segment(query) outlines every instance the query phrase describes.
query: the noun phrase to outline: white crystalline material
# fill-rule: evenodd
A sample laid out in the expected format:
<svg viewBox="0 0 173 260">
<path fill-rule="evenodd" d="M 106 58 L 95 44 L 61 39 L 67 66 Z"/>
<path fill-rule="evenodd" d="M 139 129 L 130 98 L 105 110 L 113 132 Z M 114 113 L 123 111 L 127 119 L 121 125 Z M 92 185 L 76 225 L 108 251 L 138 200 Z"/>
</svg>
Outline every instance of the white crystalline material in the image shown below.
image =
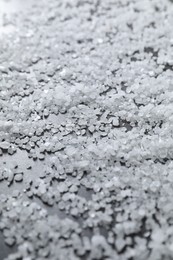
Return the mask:
<svg viewBox="0 0 173 260">
<path fill-rule="evenodd" d="M 47 190 L 46 185 L 42 184 L 40 184 L 38 188 L 37 194 L 40 196 L 46 193 Z"/>
<path fill-rule="evenodd" d="M 58 183 L 57 190 L 61 193 L 67 192 L 68 188 L 66 184 L 64 183 L 60 183 L 59 185 Z"/>
<path fill-rule="evenodd" d="M 14 245 L 15 241 L 15 239 L 13 238 L 6 238 L 5 241 L 6 244 L 10 246 Z"/>
<path fill-rule="evenodd" d="M 131 196 L 131 190 L 122 190 L 121 192 L 121 196 L 124 197 Z"/>
<path fill-rule="evenodd" d="M 173 168 L 172 162 L 173 156 L 173 126 L 172 42 L 172 22 L 173 4 L 169 1 L 154 0 L 117 1 L 106 1 L 53 0 L 49 1 L 35 1 L 33 8 L 24 8 L 26 15 L 20 14 L 9 17 L 7 23 L 12 22 L 17 29 L 16 33 L 1 38 L 0 67 L 0 145 L 0 168 L 0 193 L 8 193 L 9 197 L 0 194 L 0 227 L 4 232 L 5 238 L 14 239 L 17 243 L 16 252 L 6 259 L 46 259 L 55 260 L 58 255 L 59 260 L 69 259 L 123 259 L 158 260 L 172 258 L 172 248 L 173 230 L 172 226 Z M 18 185 L 13 179 L 20 181 L 24 178 L 26 182 Z M 11 192 L 19 186 L 20 192 Z M 31 203 L 30 197 L 40 204 Z M 13 167 L 13 161 L 17 161 L 18 166 Z M 28 167 L 26 162 L 31 163 L 32 168 Z M 24 197 L 27 201 L 23 202 Z"/>
<path fill-rule="evenodd" d="M 16 198 L 20 195 L 20 191 L 18 190 L 14 190 L 12 194 L 12 196 Z"/>
<path fill-rule="evenodd" d="M 22 173 L 18 173 L 20 174 L 16 174 L 14 177 L 14 180 L 17 182 L 21 182 L 23 179 L 23 174 Z"/>
<path fill-rule="evenodd" d="M 6 141 L 2 142 L 0 142 L 0 148 L 4 150 L 6 150 L 10 147 L 10 143 Z"/>
<path fill-rule="evenodd" d="M 77 216 L 79 212 L 77 208 L 73 208 L 73 210 L 72 208 L 70 212 L 72 216 Z"/>
<path fill-rule="evenodd" d="M 100 246 L 105 246 L 106 244 L 106 240 L 104 236 L 100 235 L 94 235 L 91 239 L 91 241 L 92 245 L 98 247 L 96 246 L 102 245 Z"/>
<path fill-rule="evenodd" d="M 111 181 L 115 187 L 119 187 L 121 185 L 120 181 L 118 177 L 114 176 Z"/>
<path fill-rule="evenodd" d="M 135 222 L 129 221 L 127 221 L 123 223 L 123 226 L 126 234 L 133 234 L 135 232 L 136 226 Z"/>
<path fill-rule="evenodd" d="M 164 242 L 165 238 L 165 235 L 163 230 L 160 230 L 159 228 L 153 232 L 151 236 L 152 240 L 156 243 L 160 244 Z"/>
<path fill-rule="evenodd" d="M 61 75 L 62 79 L 69 80 L 71 79 L 72 75 L 71 71 L 67 68 L 65 68 L 60 72 L 60 77 Z"/>
<path fill-rule="evenodd" d="M 169 250 L 172 252 L 173 252 L 173 243 L 170 243 L 172 244 L 168 245 Z"/>
<path fill-rule="evenodd" d="M 119 126 L 119 119 L 118 118 L 114 118 L 112 122 L 113 126 Z"/>
<path fill-rule="evenodd" d="M 115 241 L 116 249 L 117 247 L 118 252 L 122 250 L 126 245 L 126 243 L 125 239 L 121 238 L 117 238 Z"/>
<path fill-rule="evenodd" d="M 113 185 L 114 184 L 110 181 L 107 181 L 104 185 L 106 189 L 110 189 Z"/>
<path fill-rule="evenodd" d="M 8 175 L 8 182 L 11 183 L 13 181 L 14 177 L 14 172 L 11 170 L 9 170 Z"/>
<path fill-rule="evenodd" d="M 169 182 L 173 183 L 173 172 L 171 171 L 168 175 L 167 179 L 168 179 Z M 166 172 L 166 174 L 167 174 L 167 173 Z"/>
<path fill-rule="evenodd" d="M 143 217 L 144 216 L 146 215 L 146 211 L 144 209 L 140 209 L 138 212 L 139 215 Z"/>
<path fill-rule="evenodd" d="M 89 127 L 88 129 L 92 134 L 94 132 L 95 128 L 93 125 Z"/>
<path fill-rule="evenodd" d="M 0 131 L 9 131 L 13 126 L 13 125 L 12 121 L 0 121 Z"/>
<path fill-rule="evenodd" d="M 0 181 L 4 180 L 4 176 L 3 172 L 0 172 Z"/>
<path fill-rule="evenodd" d="M 78 191 L 78 187 L 76 185 L 72 185 L 69 190 L 70 192 L 74 193 Z"/>
<path fill-rule="evenodd" d="M 159 190 L 161 186 L 161 183 L 158 181 L 153 181 L 150 185 L 150 187 L 151 191 L 155 192 Z"/>
<path fill-rule="evenodd" d="M 67 155 L 70 156 L 72 156 L 76 154 L 77 150 L 75 147 L 71 146 L 72 147 L 67 147 L 65 150 Z"/>
<path fill-rule="evenodd" d="M 81 161 L 80 161 L 76 163 L 76 166 L 80 168 L 84 168 L 88 167 L 89 163 L 89 161 L 85 160 Z"/>
<path fill-rule="evenodd" d="M 93 187 L 93 189 L 95 192 L 99 192 L 101 189 L 100 185 L 99 185 L 95 183 Z"/>
</svg>

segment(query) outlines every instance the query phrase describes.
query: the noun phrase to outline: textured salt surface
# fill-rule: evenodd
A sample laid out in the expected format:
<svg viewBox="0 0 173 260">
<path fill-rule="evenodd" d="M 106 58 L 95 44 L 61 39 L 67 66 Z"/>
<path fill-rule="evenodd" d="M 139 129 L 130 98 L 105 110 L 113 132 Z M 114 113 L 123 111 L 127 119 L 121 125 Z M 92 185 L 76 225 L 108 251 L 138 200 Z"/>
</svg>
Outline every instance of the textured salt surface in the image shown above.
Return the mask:
<svg viewBox="0 0 173 260">
<path fill-rule="evenodd" d="M 171 1 L 151 0 L 116 1 L 43 0 L 32 2 L 27 1 L 27 7 L 18 0 L 19 5 L 12 1 L 2 5 L 0 10 L 7 13 L 8 7 L 13 4 L 12 12 L 1 22 L 0 59 L 0 230 L 2 234 L 0 241 L 1 259 L 11 260 L 18 259 L 50 259 L 54 260 L 105 259 L 113 260 L 118 259 L 151 260 L 172 259 L 173 249 L 173 206 L 172 202 L 173 192 L 173 145 L 172 136 L 173 58 L 172 54 L 173 44 L 173 6 Z M 9 33 L 9 24 L 13 29 Z"/>
<path fill-rule="evenodd" d="M 32 0 L 27 1 L 17 0 L 1 0 L 0 3 L 0 34 L 1 38 L 4 34 L 6 34 L 10 35 L 11 33 L 15 33 L 18 28 L 15 26 L 14 19 L 10 18 L 15 14 L 16 15 L 20 12 L 24 13 L 33 5 L 34 1 Z"/>
</svg>

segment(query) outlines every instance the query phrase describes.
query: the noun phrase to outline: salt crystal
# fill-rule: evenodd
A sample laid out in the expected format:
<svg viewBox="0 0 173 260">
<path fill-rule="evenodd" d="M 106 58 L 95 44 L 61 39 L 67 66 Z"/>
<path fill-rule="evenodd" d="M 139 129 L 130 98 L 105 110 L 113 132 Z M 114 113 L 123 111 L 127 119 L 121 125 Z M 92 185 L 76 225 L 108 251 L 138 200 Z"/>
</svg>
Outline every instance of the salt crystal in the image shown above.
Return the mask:
<svg viewBox="0 0 173 260">
<path fill-rule="evenodd" d="M 23 174 L 22 173 L 18 173 L 20 174 L 16 174 L 14 177 L 14 180 L 17 182 L 21 182 L 23 179 Z"/>
<path fill-rule="evenodd" d="M 8 150 L 8 149 L 10 145 L 10 143 L 6 141 L 2 142 L 0 142 L 0 148 L 3 150 Z"/>
<path fill-rule="evenodd" d="M 118 118 L 114 118 L 112 122 L 113 126 L 119 126 L 119 119 Z"/>
</svg>

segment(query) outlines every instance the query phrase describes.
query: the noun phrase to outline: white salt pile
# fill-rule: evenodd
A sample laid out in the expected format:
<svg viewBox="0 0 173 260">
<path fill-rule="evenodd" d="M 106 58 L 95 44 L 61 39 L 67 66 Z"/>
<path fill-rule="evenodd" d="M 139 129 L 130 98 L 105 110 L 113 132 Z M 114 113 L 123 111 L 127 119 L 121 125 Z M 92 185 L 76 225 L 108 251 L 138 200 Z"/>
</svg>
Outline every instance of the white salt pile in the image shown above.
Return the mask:
<svg viewBox="0 0 173 260">
<path fill-rule="evenodd" d="M 153 260 L 172 259 L 173 253 L 173 161 L 173 29 L 173 4 L 168 0 L 163 1 L 159 0 L 87 0 L 43 0 L 35 1 L 35 5 L 25 13 L 14 14 L 10 19 L 16 29 L 12 35 L 0 36 L 0 184 L 0 227 L 6 244 L 16 248 L 15 252 L 2 257 L 7 260 L 42 260 L 46 259 L 57 260 L 103 259 L 110 260 Z"/>
</svg>

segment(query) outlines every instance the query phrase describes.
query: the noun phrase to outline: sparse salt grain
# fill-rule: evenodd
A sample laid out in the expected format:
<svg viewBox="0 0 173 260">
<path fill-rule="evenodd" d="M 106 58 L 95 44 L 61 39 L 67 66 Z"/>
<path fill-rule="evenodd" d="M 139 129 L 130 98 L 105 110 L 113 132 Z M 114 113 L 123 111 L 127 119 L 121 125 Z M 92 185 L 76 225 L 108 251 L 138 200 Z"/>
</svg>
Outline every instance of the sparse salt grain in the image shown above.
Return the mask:
<svg viewBox="0 0 173 260">
<path fill-rule="evenodd" d="M 118 118 L 114 118 L 112 122 L 113 126 L 119 126 L 119 119 Z"/>
<path fill-rule="evenodd" d="M 12 194 L 12 195 L 14 198 L 18 198 L 19 194 L 20 196 L 20 191 L 18 190 L 14 190 Z"/>
<path fill-rule="evenodd" d="M 78 214 L 79 213 L 77 208 L 72 208 L 70 212 L 72 216 L 75 216 L 75 218 Z"/>
<path fill-rule="evenodd" d="M 60 77 L 61 75 L 62 79 L 67 80 L 67 81 L 71 79 L 72 75 L 71 71 L 67 68 L 64 68 L 60 73 Z"/>
<path fill-rule="evenodd" d="M 14 179 L 16 182 L 21 182 L 23 179 L 23 174 L 21 173 L 17 173 L 19 174 L 15 174 Z"/>
<path fill-rule="evenodd" d="M 10 169 L 8 173 L 8 179 L 9 185 L 10 185 L 14 178 L 14 172 Z"/>
<path fill-rule="evenodd" d="M 10 143 L 6 141 L 2 142 L 0 142 L 0 148 L 3 150 L 8 150 L 9 146 L 10 148 Z"/>
<path fill-rule="evenodd" d="M 15 242 L 15 239 L 13 238 L 6 238 L 5 241 L 6 244 L 10 246 L 13 246 Z"/>
</svg>

